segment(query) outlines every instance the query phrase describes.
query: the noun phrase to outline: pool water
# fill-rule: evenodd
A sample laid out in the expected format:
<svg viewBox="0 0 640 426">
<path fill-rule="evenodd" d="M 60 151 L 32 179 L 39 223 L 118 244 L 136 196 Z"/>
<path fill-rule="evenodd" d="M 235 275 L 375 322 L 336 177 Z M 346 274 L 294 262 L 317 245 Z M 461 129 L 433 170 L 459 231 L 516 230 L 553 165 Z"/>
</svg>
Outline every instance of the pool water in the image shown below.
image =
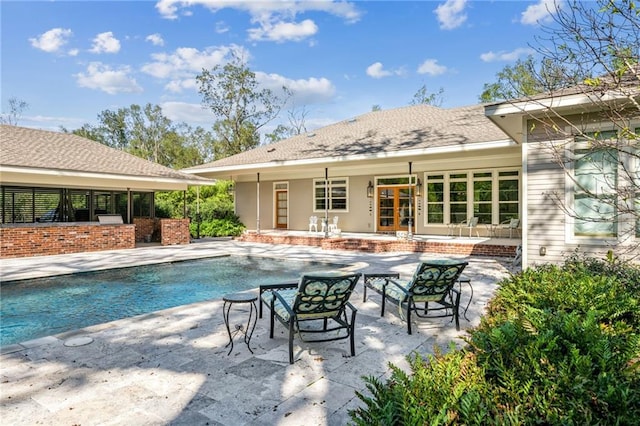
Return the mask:
<svg viewBox="0 0 640 426">
<path fill-rule="evenodd" d="M 6 282 L 0 285 L 0 346 L 21 342 L 102 323 L 168 308 L 213 299 L 220 299 L 224 294 L 256 288 L 260 285 L 296 281 L 302 272 L 306 273 L 331 270 L 345 266 L 315 262 L 307 262 L 258 257 L 225 256 L 221 257 L 83 273 L 55 277 Z"/>
</svg>

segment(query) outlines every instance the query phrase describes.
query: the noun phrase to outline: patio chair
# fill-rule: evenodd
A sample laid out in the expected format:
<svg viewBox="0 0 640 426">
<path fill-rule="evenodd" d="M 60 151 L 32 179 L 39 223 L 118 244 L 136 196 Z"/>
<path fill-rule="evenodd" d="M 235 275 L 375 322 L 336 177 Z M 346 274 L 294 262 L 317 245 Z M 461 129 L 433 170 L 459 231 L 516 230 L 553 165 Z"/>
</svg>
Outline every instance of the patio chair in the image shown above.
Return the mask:
<svg viewBox="0 0 640 426">
<path fill-rule="evenodd" d="M 318 232 L 318 217 L 316 216 L 310 216 L 309 221 L 309 232 L 312 232 L 312 230 L 316 232 Z"/>
<path fill-rule="evenodd" d="M 402 281 L 398 279 L 398 274 L 364 274 L 365 300 L 367 287 L 382 295 L 381 308 L 381 316 L 384 316 L 387 299 L 398 306 L 402 318 L 404 309 L 406 311 L 407 333 L 412 335 L 411 318 L 411 312 L 421 318 L 429 318 L 450 317 L 455 320 L 456 330 L 459 330 L 459 314 L 460 292 L 454 286 L 468 262 L 464 261 L 444 259 L 420 263 L 411 279 Z"/>
<path fill-rule="evenodd" d="M 478 225 L 478 217 L 471 217 L 459 223 L 455 227 L 459 229 L 459 237 L 461 237 L 463 229 L 468 228 L 469 230 L 469 236 L 470 238 L 473 231 L 474 229 L 477 236 L 478 238 L 479 236 Z"/>
<path fill-rule="evenodd" d="M 260 298 L 270 309 L 270 338 L 273 338 L 274 324 L 276 319 L 288 328 L 289 348 L 289 362 L 293 365 L 293 339 L 296 332 L 303 342 L 324 342 L 350 338 L 350 350 L 351 356 L 355 356 L 354 328 L 357 309 L 348 301 L 361 274 L 357 273 L 318 273 L 311 275 L 303 275 L 298 284 L 288 285 L 260 286 Z"/>
<path fill-rule="evenodd" d="M 498 228 L 499 235 L 502 235 L 502 231 L 505 230 L 509 230 L 509 238 L 513 237 L 514 230 L 519 237 L 520 235 L 519 227 L 520 223 L 520 219 L 514 218 L 503 221 L 499 224 L 497 230 Z"/>
</svg>

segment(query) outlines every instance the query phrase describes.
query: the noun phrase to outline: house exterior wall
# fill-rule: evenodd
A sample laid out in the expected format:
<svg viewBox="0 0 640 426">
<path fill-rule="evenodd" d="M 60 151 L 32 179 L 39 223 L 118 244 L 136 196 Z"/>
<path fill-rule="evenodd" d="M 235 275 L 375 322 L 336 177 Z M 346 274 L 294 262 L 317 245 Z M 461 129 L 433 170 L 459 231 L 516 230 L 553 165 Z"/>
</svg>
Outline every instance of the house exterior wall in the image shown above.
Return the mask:
<svg viewBox="0 0 640 426">
<path fill-rule="evenodd" d="M 407 176 L 408 165 L 399 169 L 396 162 L 385 169 L 387 164 L 384 160 L 369 167 L 359 166 L 353 167 L 355 175 L 329 168 L 329 178 L 348 178 L 348 205 L 346 211 L 328 211 L 329 221 L 335 216 L 339 217 L 338 228 L 347 232 L 376 232 L 377 199 L 367 197 L 367 186 L 370 181 L 375 184 L 377 178 Z M 467 171 L 470 177 L 474 171 L 521 170 L 521 146 L 469 152 L 445 153 L 412 159 L 413 166 L 412 174 L 425 185 L 427 174 Z M 286 183 L 288 187 L 288 230 L 309 230 L 309 216 L 316 215 L 321 222 L 325 215 L 325 211 L 314 210 L 314 178 L 296 177 L 288 180 L 283 172 L 281 179 L 276 173 L 270 172 L 268 181 L 262 178 L 260 182 L 260 230 L 275 229 L 275 206 L 274 183 Z M 240 182 L 236 183 L 235 203 L 236 211 L 242 222 L 250 230 L 255 230 L 257 213 L 256 182 Z M 437 234 L 446 235 L 448 231 L 446 224 L 439 225 L 427 224 L 425 217 L 425 188 L 417 201 L 417 206 L 413 216 L 417 234 Z M 484 236 L 487 232 L 484 227 L 480 227 L 480 234 Z M 315 179 L 321 178 L 322 173 L 315 173 Z M 469 207 L 472 210 L 473 204 L 470 198 Z M 373 173 L 365 173 L 368 167 Z M 320 221 L 317 229 L 321 231 Z M 495 197 L 497 201 L 497 184 Z"/>
<path fill-rule="evenodd" d="M 566 155 L 572 147 L 573 140 L 560 133 L 550 133 L 551 126 L 534 125 L 527 121 L 526 128 L 535 130 L 528 133 L 524 144 L 527 178 L 527 184 L 524 192 L 527 198 L 526 251 L 524 266 L 530 266 L 543 263 L 562 263 L 566 257 L 576 251 L 597 257 L 604 258 L 609 250 L 624 258 L 633 253 L 640 243 L 632 231 L 635 218 L 620 217 L 618 223 L 618 236 L 606 239 L 575 237 L 573 233 L 573 218 L 565 211 L 572 208 L 574 185 L 570 177 L 571 163 L 566 161 Z M 601 116 L 576 115 L 564 117 L 583 130 L 593 125 L 607 128 Z M 567 123 L 558 120 L 555 124 L 561 130 L 567 128 Z M 564 160 L 566 169 L 560 165 Z"/>
</svg>

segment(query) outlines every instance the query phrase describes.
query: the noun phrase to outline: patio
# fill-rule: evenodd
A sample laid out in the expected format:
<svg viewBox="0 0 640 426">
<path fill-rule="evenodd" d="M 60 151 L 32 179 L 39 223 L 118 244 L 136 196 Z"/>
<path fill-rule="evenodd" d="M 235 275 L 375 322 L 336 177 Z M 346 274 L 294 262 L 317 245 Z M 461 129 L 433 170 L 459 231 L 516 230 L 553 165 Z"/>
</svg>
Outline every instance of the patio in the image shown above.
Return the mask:
<svg viewBox="0 0 640 426">
<path fill-rule="evenodd" d="M 236 341 L 232 354 L 227 355 L 228 334 L 223 321 L 222 300 L 212 300 L 130 318 L 1 348 L 0 418 L 7 424 L 108 424 L 189 425 L 204 424 L 343 425 L 349 422 L 348 410 L 361 405 L 353 391 L 366 389 L 361 376 L 386 377 L 389 361 L 406 369 L 405 356 L 412 352 L 433 353 L 434 344 L 445 349 L 451 342 L 463 346 L 465 330 L 477 325 L 484 308 L 496 289 L 496 283 L 510 272 L 511 260 L 507 258 L 465 257 L 470 263 L 464 273 L 472 279 L 474 293 L 467 315 L 470 321 L 461 318 L 461 332 L 456 332 L 449 319 L 417 320 L 413 335 L 408 335 L 396 309 L 390 308 L 383 319 L 379 317 L 380 299 L 372 294 L 366 302 L 362 302 L 362 281 L 358 284 L 351 300 L 358 309 L 356 324 L 356 357 L 350 357 L 347 341 L 307 344 L 296 338 L 294 350 L 295 363 L 289 366 L 286 334 L 283 327 L 277 327 L 274 339 L 268 339 L 268 318 L 259 319 L 251 343 L 253 356 L 242 342 Z M 187 246 L 142 247 L 137 249 L 3 260 L 0 278 L 4 280 L 180 260 L 226 254 L 279 257 L 302 260 L 319 260 L 353 265 L 355 270 L 371 272 L 395 271 L 404 276 L 410 275 L 420 260 L 442 257 L 428 253 L 400 252 L 364 253 L 356 251 L 326 250 L 310 246 L 272 245 L 226 240 L 196 242 Z M 92 338 L 92 343 L 75 346 L 81 336 Z M 469 294 L 463 286 L 462 306 L 467 306 Z"/>
</svg>

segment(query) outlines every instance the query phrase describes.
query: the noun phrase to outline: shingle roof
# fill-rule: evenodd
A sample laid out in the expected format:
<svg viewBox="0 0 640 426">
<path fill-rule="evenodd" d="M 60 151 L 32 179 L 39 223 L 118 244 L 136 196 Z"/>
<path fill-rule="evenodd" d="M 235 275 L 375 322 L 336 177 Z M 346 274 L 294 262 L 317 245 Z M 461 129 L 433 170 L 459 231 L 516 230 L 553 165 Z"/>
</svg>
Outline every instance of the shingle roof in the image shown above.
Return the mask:
<svg viewBox="0 0 640 426">
<path fill-rule="evenodd" d="M 200 169 L 264 163 L 275 161 L 299 160 L 367 154 L 377 154 L 385 152 L 434 148 L 449 146 L 506 140 L 510 138 L 484 115 L 483 105 L 479 105 L 450 109 L 443 109 L 427 105 L 416 105 L 389 110 L 369 112 L 354 119 L 340 122 L 300 135 L 209 163 L 189 168 L 184 170 L 196 172 Z"/>
<path fill-rule="evenodd" d="M 0 165 L 29 168 L 118 175 L 135 177 L 156 178 L 189 181 L 208 180 L 186 174 L 124 152 L 76 135 L 7 125 L 0 125 Z"/>
</svg>

